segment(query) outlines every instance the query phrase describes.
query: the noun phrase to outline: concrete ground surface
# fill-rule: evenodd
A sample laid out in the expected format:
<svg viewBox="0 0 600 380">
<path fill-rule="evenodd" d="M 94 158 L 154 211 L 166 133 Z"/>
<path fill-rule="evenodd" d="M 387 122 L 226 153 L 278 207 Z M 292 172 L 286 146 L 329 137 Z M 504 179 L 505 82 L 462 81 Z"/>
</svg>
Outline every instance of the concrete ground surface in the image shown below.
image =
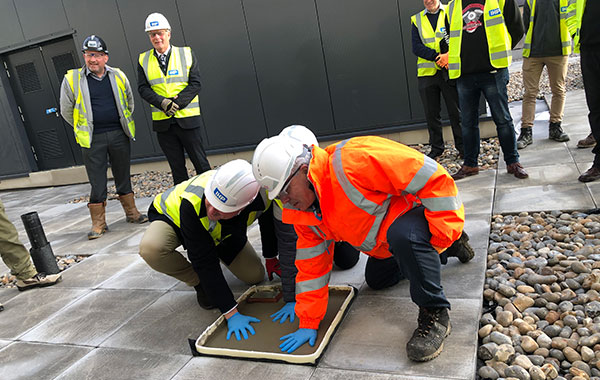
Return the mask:
<svg viewBox="0 0 600 380">
<path fill-rule="evenodd" d="M 345 379 L 475 379 L 478 320 L 480 315 L 490 220 L 493 214 L 545 210 L 586 210 L 600 206 L 600 183 L 582 184 L 576 178 L 592 165 L 591 149 L 576 149 L 576 142 L 590 133 L 583 90 L 568 93 L 563 126 L 572 139 L 564 144 L 548 140 L 548 113 L 545 101 L 540 101 L 534 132 L 534 144 L 520 151 L 522 163 L 530 175 L 529 179 L 519 180 L 508 174 L 501 158 L 498 170 L 489 170 L 457 182 L 466 211 L 466 228 L 477 256 L 470 262 L 463 265 L 453 258 L 443 269 L 443 285 L 452 305 L 451 314 L 452 330 L 441 356 L 427 363 L 413 363 L 406 358 L 405 345 L 416 325 L 417 309 L 410 299 L 407 280 L 385 291 L 369 290 L 364 281 L 365 254 L 355 268 L 346 271 L 334 270 L 331 284 L 351 284 L 359 289 L 359 294 L 317 367 L 208 357 L 192 357 L 187 339 L 196 337 L 219 316 L 218 311 L 205 311 L 197 305 L 194 290 L 150 269 L 138 255 L 138 244 L 147 225 L 127 225 L 118 201 L 108 201 L 107 215 L 110 231 L 99 240 L 89 241 L 85 237 L 90 225 L 86 204 L 67 204 L 69 200 L 88 192 L 88 184 L 1 192 L 0 196 L 12 221 L 17 225 L 22 242 L 28 242 L 19 215 L 37 210 L 55 255 L 86 254 L 93 255 L 63 272 L 63 281 L 55 286 L 23 292 L 12 289 L 0 289 L 0 300 L 6 308 L 0 315 L 0 378 L 73 379 L 265 379 L 285 378 L 318 380 Z M 235 294 L 240 295 L 247 287 L 225 270 L 226 276 Z M 260 250 L 258 226 L 249 229 L 250 242 Z M 520 117 L 520 102 L 510 105 L 518 128 Z M 138 207 L 145 210 L 152 199 L 138 199 Z M 0 265 L 0 273 L 7 272 L 6 267 Z"/>
</svg>

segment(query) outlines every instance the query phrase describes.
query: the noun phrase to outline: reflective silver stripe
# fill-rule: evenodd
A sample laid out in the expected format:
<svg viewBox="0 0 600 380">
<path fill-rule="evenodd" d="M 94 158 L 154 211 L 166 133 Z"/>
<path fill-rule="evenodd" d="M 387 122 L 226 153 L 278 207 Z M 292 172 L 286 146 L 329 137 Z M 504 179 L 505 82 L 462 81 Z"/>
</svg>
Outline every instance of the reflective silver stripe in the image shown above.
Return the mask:
<svg viewBox="0 0 600 380">
<path fill-rule="evenodd" d="M 562 47 L 570 47 L 571 45 L 571 41 L 563 41 L 562 43 Z"/>
<path fill-rule="evenodd" d="M 149 62 L 151 51 L 147 51 L 146 53 L 145 51 L 142 61 L 142 67 L 147 76 L 148 74 Z"/>
<path fill-rule="evenodd" d="M 431 62 L 421 62 L 423 63 L 418 63 L 417 66 L 418 69 L 425 68 L 436 68 L 435 63 Z"/>
<path fill-rule="evenodd" d="M 332 241 L 330 240 L 326 240 L 313 247 L 307 248 L 300 248 L 296 250 L 296 260 L 304 260 L 311 259 L 320 255 L 328 251 L 328 248 Z"/>
<path fill-rule="evenodd" d="M 187 82 L 187 81 L 186 77 L 182 76 L 172 76 L 166 78 L 166 83 L 171 84 L 176 83 Z"/>
<path fill-rule="evenodd" d="M 427 156 L 424 156 L 424 164 L 414 176 L 411 181 L 405 189 L 405 191 L 410 193 L 415 194 L 422 189 L 431 177 L 438 169 L 438 165 L 436 161 Z"/>
<path fill-rule="evenodd" d="M 192 102 L 188 104 L 185 108 L 185 109 L 198 108 L 199 108 L 199 102 L 195 101 L 197 102 Z"/>
<path fill-rule="evenodd" d="M 531 44 L 529 43 L 524 43 L 523 48 L 524 49 L 531 49 Z"/>
<path fill-rule="evenodd" d="M 435 42 L 435 37 L 431 38 L 424 38 L 423 41 L 424 44 L 433 43 Z"/>
<path fill-rule="evenodd" d="M 503 51 L 499 52 L 493 53 L 491 55 L 491 59 L 493 60 L 505 58 L 509 57 L 511 54 L 511 52 L 509 51 Z"/>
<path fill-rule="evenodd" d="M 163 215 L 167 216 L 170 220 L 174 221 L 172 217 L 168 214 L 167 209 L 166 200 L 169 196 L 175 189 L 175 187 L 173 187 L 169 189 L 162 193 L 160 201 L 160 205 Z"/>
<path fill-rule="evenodd" d="M 158 79 L 148 80 L 148 81 L 150 85 L 157 85 L 163 83 L 163 78 L 156 78 Z"/>
<path fill-rule="evenodd" d="M 440 38 L 440 39 L 444 38 L 445 35 L 443 33 L 437 32 L 436 33 L 436 38 Z"/>
<path fill-rule="evenodd" d="M 486 28 L 500 24 L 502 24 L 504 21 L 503 17 L 495 17 L 497 18 L 490 19 L 485 22 L 485 26 Z"/>
<path fill-rule="evenodd" d="M 455 3 L 455 1 L 451 1 L 448 6 L 448 13 L 447 13 L 449 25 L 452 25 L 451 22 L 452 17 L 454 9 Z"/>
<path fill-rule="evenodd" d="M 460 70 L 460 63 L 449 63 L 448 65 L 448 69 L 451 70 Z"/>
<path fill-rule="evenodd" d="M 204 187 L 190 184 L 186 187 L 185 191 L 188 192 L 192 193 L 196 195 L 201 198 L 203 196 L 204 192 Z"/>
<path fill-rule="evenodd" d="M 349 181 L 344 171 L 341 154 L 341 150 L 348 140 L 345 140 L 336 146 L 336 149 L 333 155 L 333 162 L 334 172 L 339 183 L 348 199 L 357 207 L 371 215 L 375 216 L 375 220 L 363 242 L 358 248 L 363 251 L 371 251 L 376 245 L 376 237 L 382 221 L 386 214 L 389 206 L 391 195 L 388 195 L 387 199 L 380 205 L 364 197 Z"/>
<path fill-rule="evenodd" d="M 576 10 L 575 10 L 568 12 L 566 15 L 566 17 L 567 19 L 575 16 L 576 12 Z"/>
<path fill-rule="evenodd" d="M 460 37 L 461 31 L 459 30 L 450 30 L 449 36 L 452 38 L 453 37 Z"/>
<path fill-rule="evenodd" d="M 298 282 L 296 284 L 296 295 L 306 292 L 317 290 L 322 288 L 328 285 L 331 273 L 330 271 L 324 275 L 320 277 L 310 280 Z"/>
<path fill-rule="evenodd" d="M 462 203 L 460 198 L 457 193 L 457 196 L 447 197 L 424 198 L 420 198 L 423 205 L 430 211 L 452 211 L 460 209 Z"/>
</svg>

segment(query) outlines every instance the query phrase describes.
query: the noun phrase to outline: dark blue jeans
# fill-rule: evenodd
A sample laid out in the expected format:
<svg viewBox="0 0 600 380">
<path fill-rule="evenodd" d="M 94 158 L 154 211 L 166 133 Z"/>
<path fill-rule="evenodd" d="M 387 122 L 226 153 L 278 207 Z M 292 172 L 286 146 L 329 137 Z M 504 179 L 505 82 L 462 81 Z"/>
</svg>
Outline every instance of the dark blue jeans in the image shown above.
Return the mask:
<svg viewBox="0 0 600 380">
<path fill-rule="evenodd" d="M 506 86 L 509 80 L 508 69 L 504 68 L 492 73 L 478 73 L 461 75 L 457 81 L 457 86 L 459 101 L 462 117 L 462 130 L 464 149 L 464 166 L 477 167 L 480 147 L 479 114 L 479 107 L 480 97 L 482 92 L 489 105 L 493 119 L 496 125 L 499 142 L 507 165 L 520 161 L 516 145 L 516 136 L 512 118 L 509 111 L 507 90 Z"/>
<path fill-rule="evenodd" d="M 407 277 L 410 283 L 410 292 L 412 301 L 420 307 L 435 308 L 450 308 L 450 304 L 445 295 L 441 283 L 441 265 L 439 255 L 430 243 L 431 235 L 428 223 L 424 215 L 424 207 L 418 207 L 397 218 L 388 229 L 387 238 L 393 257 L 397 262 L 402 274 Z"/>
</svg>

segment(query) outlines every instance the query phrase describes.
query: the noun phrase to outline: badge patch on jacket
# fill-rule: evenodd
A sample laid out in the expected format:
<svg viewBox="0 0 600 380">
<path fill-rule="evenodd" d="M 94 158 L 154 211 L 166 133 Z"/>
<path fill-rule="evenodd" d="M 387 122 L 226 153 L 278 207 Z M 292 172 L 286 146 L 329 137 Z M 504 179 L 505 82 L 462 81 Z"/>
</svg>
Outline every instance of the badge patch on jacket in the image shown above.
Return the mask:
<svg viewBox="0 0 600 380">
<path fill-rule="evenodd" d="M 496 16 L 500 14 L 501 12 L 502 11 L 498 8 L 491 10 L 489 12 L 490 17 Z"/>
<path fill-rule="evenodd" d="M 180 72 L 176 69 L 173 69 L 168 71 L 168 75 L 178 75 L 179 73 Z"/>
</svg>

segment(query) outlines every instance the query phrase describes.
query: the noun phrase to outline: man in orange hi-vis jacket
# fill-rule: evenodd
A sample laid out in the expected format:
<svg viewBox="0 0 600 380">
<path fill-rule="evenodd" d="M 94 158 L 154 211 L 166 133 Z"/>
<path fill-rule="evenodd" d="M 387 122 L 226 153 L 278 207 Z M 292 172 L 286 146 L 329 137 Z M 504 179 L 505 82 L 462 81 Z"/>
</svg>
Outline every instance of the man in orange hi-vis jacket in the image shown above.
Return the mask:
<svg viewBox="0 0 600 380">
<path fill-rule="evenodd" d="M 435 358 L 443 350 L 443 340 L 451 333 L 448 312 L 450 305 L 444 294 L 441 284 L 440 265 L 449 256 L 455 256 L 465 263 L 474 256 L 464 233 L 464 208 L 453 180 L 446 170 L 432 159 L 405 145 L 386 139 L 372 136 L 351 138 L 323 149 L 280 136 L 275 136 L 262 141 L 254 152 L 253 171 L 258 182 L 267 189 L 271 199 L 277 197 L 284 203 L 283 222 L 293 224 L 298 234 L 296 264 L 298 271 L 296 279 L 296 313 L 300 320 L 300 328 L 295 332 L 282 337 L 281 350 L 290 353 L 307 342 L 314 346 L 319 325 L 326 312 L 328 300 L 328 285 L 332 264 L 334 241 L 346 241 L 371 257 L 369 258 L 388 266 L 381 270 L 382 275 L 393 276 L 399 271 L 409 279 L 411 298 L 419 307 L 418 327 L 407 344 L 407 356 L 414 361 L 425 361 Z"/>
</svg>

